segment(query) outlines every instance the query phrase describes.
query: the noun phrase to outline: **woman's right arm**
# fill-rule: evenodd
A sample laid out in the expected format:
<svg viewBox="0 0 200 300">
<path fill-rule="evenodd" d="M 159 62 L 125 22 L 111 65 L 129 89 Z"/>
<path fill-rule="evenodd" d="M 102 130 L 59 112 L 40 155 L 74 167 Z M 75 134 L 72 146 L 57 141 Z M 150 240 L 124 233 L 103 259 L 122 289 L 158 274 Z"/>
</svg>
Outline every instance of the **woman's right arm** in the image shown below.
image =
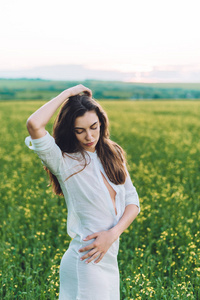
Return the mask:
<svg viewBox="0 0 200 300">
<path fill-rule="evenodd" d="M 46 132 L 45 127 L 46 125 L 59 107 L 70 97 L 78 94 L 83 92 L 84 93 L 91 97 L 92 97 L 92 93 L 90 89 L 87 88 L 81 84 L 78 85 L 65 90 L 56 97 L 51 100 L 45 104 L 36 111 L 28 118 L 27 123 L 27 128 L 32 139 L 37 139 L 42 137 L 45 136 Z"/>
</svg>

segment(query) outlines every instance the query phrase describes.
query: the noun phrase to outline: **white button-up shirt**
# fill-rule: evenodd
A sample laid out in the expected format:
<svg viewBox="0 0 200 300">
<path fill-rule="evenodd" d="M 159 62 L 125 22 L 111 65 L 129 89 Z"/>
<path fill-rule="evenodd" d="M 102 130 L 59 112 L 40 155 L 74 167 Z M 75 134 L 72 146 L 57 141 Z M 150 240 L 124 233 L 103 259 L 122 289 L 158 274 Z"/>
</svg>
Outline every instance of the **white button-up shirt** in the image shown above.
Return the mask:
<svg viewBox="0 0 200 300">
<path fill-rule="evenodd" d="M 70 154 L 65 153 L 63 156 L 62 152 L 51 135 L 47 131 L 46 135 L 38 139 L 31 139 L 30 136 L 26 138 L 25 142 L 28 147 L 36 152 L 44 164 L 57 178 L 61 187 L 66 203 L 68 211 L 67 224 L 67 232 L 73 239 L 77 234 L 81 239 L 92 233 L 104 230 L 107 230 L 116 225 L 123 214 L 126 206 L 130 204 L 134 204 L 138 206 L 140 212 L 139 200 L 137 192 L 131 181 L 128 171 L 126 180 L 124 184 L 117 185 L 111 182 L 107 176 L 96 152 L 92 152 L 86 151 L 87 166 L 80 172 L 67 179 L 69 176 L 82 169 L 84 165 L 84 161 L 79 159 L 83 158 L 80 153 Z M 101 172 L 102 172 L 111 187 L 115 190 L 116 194 L 115 201 L 117 214 L 116 214 L 110 194 L 103 180 Z M 29 146 L 31 142 L 33 146 Z"/>
</svg>

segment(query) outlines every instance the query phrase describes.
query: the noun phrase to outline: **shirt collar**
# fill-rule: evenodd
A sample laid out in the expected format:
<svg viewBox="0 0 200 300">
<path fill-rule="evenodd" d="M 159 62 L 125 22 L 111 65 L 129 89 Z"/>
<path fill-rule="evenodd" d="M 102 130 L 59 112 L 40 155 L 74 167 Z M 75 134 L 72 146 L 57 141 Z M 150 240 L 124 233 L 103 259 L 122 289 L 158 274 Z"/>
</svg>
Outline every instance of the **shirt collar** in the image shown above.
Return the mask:
<svg viewBox="0 0 200 300">
<path fill-rule="evenodd" d="M 95 152 L 86 151 L 87 153 L 90 157 L 90 158 L 94 158 L 93 159 L 97 157 L 97 152 L 95 149 Z"/>
</svg>

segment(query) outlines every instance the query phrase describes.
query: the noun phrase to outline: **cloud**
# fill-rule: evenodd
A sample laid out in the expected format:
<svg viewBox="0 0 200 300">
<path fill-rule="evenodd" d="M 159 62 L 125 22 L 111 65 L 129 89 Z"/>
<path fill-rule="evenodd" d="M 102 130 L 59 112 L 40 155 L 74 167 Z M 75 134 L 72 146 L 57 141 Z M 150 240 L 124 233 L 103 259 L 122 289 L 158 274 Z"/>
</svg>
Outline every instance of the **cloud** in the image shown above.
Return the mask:
<svg viewBox="0 0 200 300">
<path fill-rule="evenodd" d="M 118 70 L 106 69 L 107 70 L 89 67 L 79 64 L 70 64 L 66 65 L 62 65 L 42 66 L 28 69 L 14 70 L 8 70 L 0 71 L 0 78 L 37 78 L 55 80 L 75 80 L 79 81 L 87 79 L 104 80 L 112 80 L 132 82 L 200 82 L 200 65 L 177 65 L 155 66 L 151 68 L 143 66 L 140 68 L 137 66 L 136 70 L 131 71 L 127 72 Z"/>
</svg>

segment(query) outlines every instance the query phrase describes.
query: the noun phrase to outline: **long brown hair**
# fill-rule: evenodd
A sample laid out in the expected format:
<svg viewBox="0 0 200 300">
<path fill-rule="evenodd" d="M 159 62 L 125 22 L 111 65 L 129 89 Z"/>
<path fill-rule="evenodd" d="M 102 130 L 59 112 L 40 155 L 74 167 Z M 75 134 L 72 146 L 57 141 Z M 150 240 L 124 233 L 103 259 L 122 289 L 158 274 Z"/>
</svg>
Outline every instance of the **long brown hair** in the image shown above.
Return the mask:
<svg viewBox="0 0 200 300">
<path fill-rule="evenodd" d="M 82 116 L 88 111 L 95 111 L 98 117 L 101 124 L 100 129 L 100 136 L 98 142 L 96 146 L 96 150 L 97 154 L 100 159 L 104 169 L 110 181 L 117 185 L 125 182 L 127 176 L 125 166 L 125 153 L 123 149 L 116 143 L 110 140 L 109 136 L 109 132 L 108 125 L 109 125 L 108 118 L 105 112 L 100 105 L 93 99 L 86 95 L 76 95 L 69 98 L 63 105 L 54 123 L 53 130 L 53 136 L 57 145 L 58 145 L 64 155 L 67 154 L 80 152 L 85 160 L 85 165 L 81 171 L 85 168 L 87 164 L 85 156 L 85 152 L 80 145 L 75 135 L 74 128 L 75 118 Z M 61 188 L 57 179 L 55 175 L 53 175 L 45 166 L 45 170 L 46 170 L 50 178 L 50 183 L 52 184 L 53 192 L 58 195 L 63 195 Z M 72 176 L 76 174 L 75 172 Z"/>
</svg>

